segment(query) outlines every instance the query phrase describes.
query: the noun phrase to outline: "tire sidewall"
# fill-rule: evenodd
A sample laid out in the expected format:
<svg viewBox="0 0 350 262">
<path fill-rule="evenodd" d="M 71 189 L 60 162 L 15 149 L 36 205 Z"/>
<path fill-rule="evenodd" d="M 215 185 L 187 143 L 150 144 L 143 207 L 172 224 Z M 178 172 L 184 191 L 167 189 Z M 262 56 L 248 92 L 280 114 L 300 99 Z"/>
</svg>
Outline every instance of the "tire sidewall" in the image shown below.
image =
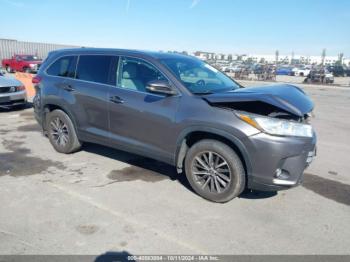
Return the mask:
<svg viewBox="0 0 350 262">
<path fill-rule="evenodd" d="M 185 163 L 185 168 L 186 176 L 192 188 L 197 194 L 206 199 L 211 201 L 224 203 L 228 201 L 239 195 L 243 190 L 245 186 L 245 174 L 243 166 L 241 161 L 237 154 L 230 147 L 223 143 L 219 141 L 211 140 L 202 140 L 191 147 L 188 152 L 186 156 Z M 202 190 L 197 182 L 195 181 L 191 171 L 195 156 L 201 153 L 202 152 L 211 151 L 218 154 L 225 159 L 229 166 L 231 173 L 231 180 L 228 188 L 226 188 L 224 192 L 220 193 L 213 193 L 206 191 Z"/>
<path fill-rule="evenodd" d="M 75 137 L 76 135 L 74 126 L 72 122 L 67 114 L 60 110 L 53 110 L 55 111 L 49 113 L 47 117 L 46 126 L 46 130 L 48 131 L 48 135 L 50 142 L 55 149 L 57 151 L 61 153 L 71 153 L 74 143 Z M 54 141 L 53 137 L 51 133 L 51 129 L 50 124 L 53 120 L 57 118 L 57 117 L 63 122 L 66 124 L 68 131 L 68 141 L 66 145 L 62 147 L 63 146 L 58 146 Z"/>
</svg>

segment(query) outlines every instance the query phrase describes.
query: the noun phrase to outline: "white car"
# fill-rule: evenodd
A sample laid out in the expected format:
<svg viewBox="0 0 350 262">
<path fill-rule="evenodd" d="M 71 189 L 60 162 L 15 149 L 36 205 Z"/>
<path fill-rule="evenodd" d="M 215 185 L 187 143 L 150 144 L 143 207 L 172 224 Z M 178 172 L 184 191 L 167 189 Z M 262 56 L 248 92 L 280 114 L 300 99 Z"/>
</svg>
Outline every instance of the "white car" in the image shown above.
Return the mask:
<svg viewBox="0 0 350 262">
<path fill-rule="evenodd" d="M 307 67 L 302 67 L 300 68 L 295 68 L 291 71 L 293 71 L 295 76 L 308 76 L 310 74 L 311 68 Z"/>
<path fill-rule="evenodd" d="M 242 70 L 242 66 L 240 65 L 232 65 L 227 67 L 226 67 L 224 72 L 231 72 L 229 73 L 240 72 Z"/>
<path fill-rule="evenodd" d="M 15 79 L 6 77 L 4 76 L 0 76 L 0 107 L 6 107 L 25 106 L 27 103 L 27 93 L 25 88 L 21 82 Z"/>
</svg>

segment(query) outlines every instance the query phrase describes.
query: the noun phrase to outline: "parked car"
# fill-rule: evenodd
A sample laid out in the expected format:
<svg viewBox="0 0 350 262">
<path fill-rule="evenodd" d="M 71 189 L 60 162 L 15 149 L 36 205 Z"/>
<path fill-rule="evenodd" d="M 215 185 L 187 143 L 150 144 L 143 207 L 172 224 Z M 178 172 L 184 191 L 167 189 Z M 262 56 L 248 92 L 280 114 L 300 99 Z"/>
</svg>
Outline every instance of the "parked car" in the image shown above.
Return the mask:
<svg viewBox="0 0 350 262">
<path fill-rule="evenodd" d="M 307 66 L 301 65 L 303 66 L 296 67 L 292 69 L 294 73 L 294 75 L 299 76 L 307 76 L 309 75 L 311 70 L 311 66 Z"/>
<path fill-rule="evenodd" d="M 334 83 L 334 78 L 333 74 L 326 69 L 321 67 L 322 68 L 315 68 L 310 71 L 310 73 L 304 80 L 305 83 L 319 83 L 330 84 Z"/>
<path fill-rule="evenodd" d="M 2 65 L 6 70 L 9 73 L 17 71 L 22 72 L 31 73 L 35 73 L 37 72 L 39 67 L 42 62 L 37 56 L 31 55 L 15 55 L 10 59 L 3 59 L 2 61 Z"/>
<path fill-rule="evenodd" d="M 233 64 L 226 66 L 222 67 L 222 71 L 228 73 L 240 72 L 241 71 L 244 69 L 244 66 L 240 64 Z"/>
<path fill-rule="evenodd" d="M 245 88 L 210 65 L 196 58 L 179 54 L 162 53 L 130 50 L 84 48 L 63 50 L 51 52 L 33 80 L 36 90 L 34 101 L 35 116 L 55 149 L 59 152 L 68 154 L 77 151 L 84 142 L 93 142 L 163 161 L 176 167 L 179 173 L 184 172 L 193 190 L 206 199 L 217 202 L 226 202 L 239 195 L 245 188 L 276 191 L 298 185 L 302 182 L 304 169 L 309 165 L 315 154 L 316 135 L 309 122 L 309 115 L 313 109 L 313 102 L 300 88 L 284 84 L 272 86 Z"/>
<path fill-rule="evenodd" d="M 25 88 L 21 82 L 15 79 L 3 76 L 0 76 L 0 107 L 22 107 L 26 105 L 27 101 L 27 94 Z"/>
<path fill-rule="evenodd" d="M 276 75 L 288 75 L 292 76 L 295 75 L 295 71 L 294 73 L 293 68 L 289 67 L 280 67 L 276 69 Z"/>
<path fill-rule="evenodd" d="M 297 76 L 308 76 L 310 74 L 311 68 L 312 67 L 307 67 L 301 66 L 303 67 L 294 68 L 293 71 L 296 77 Z"/>
<path fill-rule="evenodd" d="M 327 66 L 327 70 L 331 73 L 336 77 L 343 77 L 350 76 L 350 69 L 344 66 L 340 65 L 337 65 L 333 66 Z"/>
</svg>

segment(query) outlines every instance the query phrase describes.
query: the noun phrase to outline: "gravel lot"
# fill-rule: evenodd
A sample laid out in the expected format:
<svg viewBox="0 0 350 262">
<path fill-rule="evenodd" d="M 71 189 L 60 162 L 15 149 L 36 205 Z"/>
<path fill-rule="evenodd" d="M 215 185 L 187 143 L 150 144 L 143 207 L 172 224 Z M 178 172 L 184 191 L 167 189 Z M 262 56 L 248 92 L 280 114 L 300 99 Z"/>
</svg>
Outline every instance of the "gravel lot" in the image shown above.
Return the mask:
<svg viewBox="0 0 350 262">
<path fill-rule="evenodd" d="M 49 142 L 41 133 L 33 117 L 31 108 L 20 111 L 0 110 L 0 254 L 101 254 L 107 251 L 125 251 L 131 254 L 328 254 L 350 254 L 350 163 L 349 159 L 350 149 L 350 89 L 309 85 L 303 87 L 312 97 L 316 104 L 315 115 L 312 122 L 318 133 L 318 156 L 306 172 L 304 185 L 291 190 L 275 194 L 259 192 L 246 192 L 239 198 L 225 204 L 216 204 L 204 200 L 193 193 L 183 177 L 177 176 L 174 168 L 158 162 L 104 147 L 88 144 L 81 151 L 71 155 L 63 155 L 55 152 Z M 247 82 L 250 86 L 255 82 Z"/>
</svg>

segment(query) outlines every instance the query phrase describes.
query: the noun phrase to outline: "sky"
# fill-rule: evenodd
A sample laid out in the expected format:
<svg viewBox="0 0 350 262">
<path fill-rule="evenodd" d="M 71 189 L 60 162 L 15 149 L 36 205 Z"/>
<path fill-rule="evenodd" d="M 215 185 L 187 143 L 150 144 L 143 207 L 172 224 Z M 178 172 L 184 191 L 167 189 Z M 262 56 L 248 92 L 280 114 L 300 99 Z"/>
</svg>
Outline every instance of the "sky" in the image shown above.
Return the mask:
<svg viewBox="0 0 350 262">
<path fill-rule="evenodd" d="M 151 50 L 172 50 L 193 52 L 197 50 L 221 53 L 244 54 L 274 54 L 275 50 L 279 50 L 280 54 L 288 54 L 292 53 L 306 55 L 321 55 L 322 49 L 326 47 L 327 55 L 336 55 L 343 51 L 346 57 L 350 57 L 350 0 L 45 0 L 0 0 L 0 17 L 3 22 L 0 28 L 0 38 L 14 39 L 28 41 L 66 44 L 84 46 L 121 48 Z"/>
</svg>

